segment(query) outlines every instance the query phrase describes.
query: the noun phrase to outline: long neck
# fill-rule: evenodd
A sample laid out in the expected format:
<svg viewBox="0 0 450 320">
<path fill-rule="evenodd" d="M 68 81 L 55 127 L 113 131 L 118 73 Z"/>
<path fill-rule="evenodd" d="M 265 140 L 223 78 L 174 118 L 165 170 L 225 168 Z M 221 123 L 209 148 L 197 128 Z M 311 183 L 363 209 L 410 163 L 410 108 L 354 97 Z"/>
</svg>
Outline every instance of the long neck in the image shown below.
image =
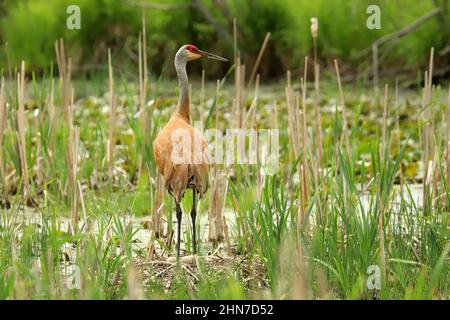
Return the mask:
<svg viewBox="0 0 450 320">
<path fill-rule="evenodd" d="M 190 120 L 189 101 L 189 90 L 188 79 L 186 69 L 186 63 L 184 60 L 175 58 L 175 66 L 179 82 L 179 97 L 178 104 L 176 109 L 176 113 L 182 116 L 188 120 Z"/>
</svg>

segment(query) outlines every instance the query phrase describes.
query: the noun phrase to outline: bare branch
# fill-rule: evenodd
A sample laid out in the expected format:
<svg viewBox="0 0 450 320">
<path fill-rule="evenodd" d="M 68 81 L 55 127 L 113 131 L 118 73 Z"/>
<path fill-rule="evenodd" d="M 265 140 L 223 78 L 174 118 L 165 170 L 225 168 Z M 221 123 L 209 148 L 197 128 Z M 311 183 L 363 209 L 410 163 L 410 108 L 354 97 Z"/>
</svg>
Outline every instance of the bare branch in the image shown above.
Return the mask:
<svg viewBox="0 0 450 320">
<path fill-rule="evenodd" d="M 133 0 L 122 0 L 127 4 L 133 6 L 137 6 L 146 9 L 166 10 L 181 9 L 185 9 L 191 7 L 192 5 L 191 3 L 177 4 L 154 3 L 147 2 L 134 0 Z"/>
<path fill-rule="evenodd" d="M 421 25 L 430 19 L 439 14 L 442 10 L 441 8 L 437 8 L 423 16 L 418 19 L 409 25 L 393 33 L 383 36 L 379 38 L 375 41 L 368 47 L 361 51 L 356 57 L 360 57 L 370 52 L 374 46 L 378 47 L 389 41 L 394 39 L 398 39 L 410 33 L 416 29 Z"/>
<path fill-rule="evenodd" d="M 219 34 L 221 34 L 225 40 L 229 43 L 233 43 L 233 41 L 232 37 L 228 31 L 218 22 L 201 0 L 193 0 L 194 7 L 200 11 L 203 15 L 206 20 L 207 21 L 212 24 Z"/>
</svg>

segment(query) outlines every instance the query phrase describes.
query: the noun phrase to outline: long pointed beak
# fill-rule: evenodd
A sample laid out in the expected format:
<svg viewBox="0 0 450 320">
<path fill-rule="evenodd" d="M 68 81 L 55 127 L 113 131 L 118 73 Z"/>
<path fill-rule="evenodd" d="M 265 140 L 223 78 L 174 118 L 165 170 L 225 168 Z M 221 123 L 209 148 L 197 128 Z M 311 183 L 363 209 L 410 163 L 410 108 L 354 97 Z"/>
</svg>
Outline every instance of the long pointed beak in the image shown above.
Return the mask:
<svg viewBox="0 0 450 320">
<path fill-rule="evenodd" d="M 222 57 L 211 53 L 200 50 L 198 50 L 200 54 L 204 57 L 206 57 L 210 59 L 213 59 L 221 61 L 228 61 L 228 59 Z"/>
</svg>

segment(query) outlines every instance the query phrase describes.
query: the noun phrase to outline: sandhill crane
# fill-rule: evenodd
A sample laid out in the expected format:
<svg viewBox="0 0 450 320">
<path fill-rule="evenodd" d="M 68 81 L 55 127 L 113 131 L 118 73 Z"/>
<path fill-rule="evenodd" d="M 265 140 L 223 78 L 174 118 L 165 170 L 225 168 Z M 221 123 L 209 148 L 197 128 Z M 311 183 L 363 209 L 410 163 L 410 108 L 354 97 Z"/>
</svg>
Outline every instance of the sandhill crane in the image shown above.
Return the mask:
<svg viewBox="0 0 450 320">
<path fill-rule="evenodd" d="M 181 46 L 175 56 L 175 66 L 179 82 L 179 97 L 176 109 L 167 123 L 158 134 L 153 144 L 154 155 L 159 172 L 164 176 L 166 188 L 175 201 L 177 222 L 177 261 L 180 255 L 180 245 L 182 212 L 180 203 L 187 188 L 192 188 L 193 202 L 191 212 L 192 225 L 193 253 L 196 254 L 196 230 L 195 226 L 197 201 L 206 191 L 208 187 L 208 169 L 207 142 L 200 132 L 190 125 L 189 96 L 189 88 L 186 70 L 187 62 L 204 57 L 224 61 L 228 61 L 225 58 L 200 50 L 196 46 L 190 44 Z"/>
</svg>

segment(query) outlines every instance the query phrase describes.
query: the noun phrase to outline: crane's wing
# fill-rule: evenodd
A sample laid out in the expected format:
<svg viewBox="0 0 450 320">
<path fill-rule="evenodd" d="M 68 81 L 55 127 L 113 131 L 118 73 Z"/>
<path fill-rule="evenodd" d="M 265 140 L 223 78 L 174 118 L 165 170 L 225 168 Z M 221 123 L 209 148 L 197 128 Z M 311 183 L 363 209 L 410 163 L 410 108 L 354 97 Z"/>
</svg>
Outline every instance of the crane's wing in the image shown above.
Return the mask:
<svg viewBox="0 0 450 320">
<path fill-rule="evenodd" d="M 200 197 L 207 191 L 209 183 L 209 163 L 207 143 L 205 139 L 198 130 L 195 129 L 183 120 L 174 118 L 160 131 L 153 145 L 155 159 L 159 172 L 164 176 L 166 183 L 166 187 L 170 194 L 178 201 L 182 198 L 186 188 L 196 188 Z M 188 143 L 184 146 L 180 141 L 187 138 Z"/>
</svg>

